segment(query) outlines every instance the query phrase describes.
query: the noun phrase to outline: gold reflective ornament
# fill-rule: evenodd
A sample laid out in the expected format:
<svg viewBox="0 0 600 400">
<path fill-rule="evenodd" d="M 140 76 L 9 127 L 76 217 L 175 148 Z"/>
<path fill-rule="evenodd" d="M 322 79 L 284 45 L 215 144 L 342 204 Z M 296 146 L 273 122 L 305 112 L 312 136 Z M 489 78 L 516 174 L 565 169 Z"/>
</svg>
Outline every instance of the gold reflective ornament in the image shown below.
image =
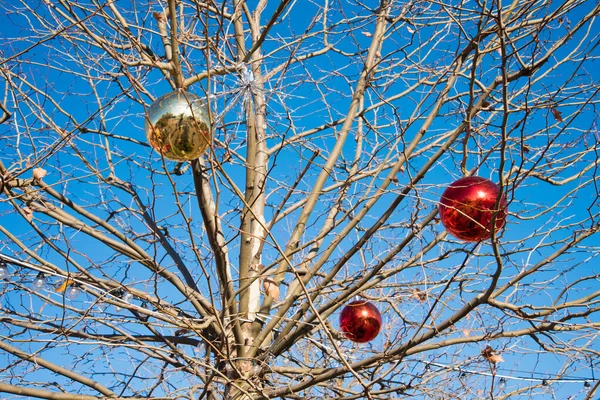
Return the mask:
<svg viewBox="0 0 600 400">
<path fill-rule="evenodd" d="M 191 93 L 176 91 L 162 96 L 155 100 L 147 111 L 145 123 L 145 131 L 148 141 L 152 148 L 168 159 L 176 161 L 188 161 L 198 158 L 208 147 L 212 139 L 208 111 L 206 106 L 199 97 Z"/>
</svg>

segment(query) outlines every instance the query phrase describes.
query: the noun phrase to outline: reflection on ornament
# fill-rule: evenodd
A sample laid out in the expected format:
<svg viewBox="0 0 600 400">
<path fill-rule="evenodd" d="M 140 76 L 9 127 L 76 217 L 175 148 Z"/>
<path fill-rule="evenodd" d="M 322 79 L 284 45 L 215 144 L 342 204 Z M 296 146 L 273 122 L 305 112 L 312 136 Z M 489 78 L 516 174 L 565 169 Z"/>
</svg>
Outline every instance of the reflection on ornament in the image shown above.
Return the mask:
<svg viewBox="0 0 600 400">
<path fill-rule="evenodd" d="M 450 234 L 464 241 L 475 242 L 491 238 L 491 227 L 492 221 L 495 215 L 495 229 L 497 233 L 504 225 L 507 213 L 507 204 L 505 194 L 501 197 L 498 208 L 494 207 L 501 189 L 490 180 L 475 176 L 460 179 L 452 183 L 444 192 L 439 204 L 439 210 L 442 224 Z"/>
<path fill-rule="evenodd" d="M 361 343 L 365 343 L 371 341 L 378 335 L 382 325 L 382 318 L 378 309 L 370 302 L 361 300 L 357 300 L 350 303 L 344 307 L 340 315 L 340 328 L 346 338 L 354 342 Z"/>
<path fill-rule="evenodd" d="M 212 140 L 208 110 L 206 106 L 199 97 L 191 93 L 180 91 L 176 91 L 162 96 L 155 100 L 148 109 L 145 121 L 145 131 L 148 141 L 152 148 L 168 159 L 176 161 L 188 161 L 198 158 L 208 147 Z"/>
</svg>

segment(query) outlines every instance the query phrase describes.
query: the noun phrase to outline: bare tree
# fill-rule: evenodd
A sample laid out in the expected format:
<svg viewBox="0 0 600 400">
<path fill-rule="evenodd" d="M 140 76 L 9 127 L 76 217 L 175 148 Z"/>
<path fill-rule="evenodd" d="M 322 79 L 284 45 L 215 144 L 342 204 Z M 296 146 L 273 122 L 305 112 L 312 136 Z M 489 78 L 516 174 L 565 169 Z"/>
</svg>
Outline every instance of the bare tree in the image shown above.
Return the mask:
<svg viewBox="0 0 600 400">
<path fill-rule="evenodd" d="M 176 0 L 145 2 L 50 0 L 0 2 L 2 25 L 0 123 L 0 296 L 0 390 L 7 396 L 53 399 L 137 398 L 142 399 L 384 399 L 409 397 L 438 399 L 595 398 L 599 391 L 600 240 L 598 104 L 600 100 L 598 1 L 392 1 L 225 1 Z M 197 94 L 207 102 L 214 139 L 206 154 L 190 162 L 171 162 L 149 147 L 143 130 L 148 108 L 158 96 L 174 91 Z M 446 232 L 438 217 L 439 196 L 452 181 L 474 174 L 496 182 L 509 203 L 505 227 L 492 230 L 490 239 L 464 243 Z M 342 307 L 356 298 L 371 301 L 383 315 L 383 328 L 375 340 L 360 345 L 345 338 L 337 321 Z"/>
</svg>

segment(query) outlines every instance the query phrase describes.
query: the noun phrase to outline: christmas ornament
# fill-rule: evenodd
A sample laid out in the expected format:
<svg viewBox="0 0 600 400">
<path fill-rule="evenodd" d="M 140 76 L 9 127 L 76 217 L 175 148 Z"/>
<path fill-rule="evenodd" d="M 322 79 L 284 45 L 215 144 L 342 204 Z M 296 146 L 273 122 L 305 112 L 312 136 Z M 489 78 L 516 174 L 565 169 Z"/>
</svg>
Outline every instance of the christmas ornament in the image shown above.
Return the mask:
<svg viewBox="0 0 600 400">
<path fill-rule="evenodd" d="M 378 334 L 382 325 L 382 318 L 380 313 L 376 307 L 370 302 L 362 300 L 358 300 L 350 303 L 344 307 L 340 315 L 340 328 L 346 338 L 354 342 L 361 343 L 365 343 L 374 339 Z"/>
<path fill-rule="evenodd" d="M 475 176 L 460 179 L 452 183 L 443 193 L 439 206 L 439 210 L 442 224 L 450 234 L 464 241 L 475 242 L 491 238 L 491 226 L 492 220 L 496 215 L 495 226 L 496 233 L 504 226 L 507 212 L 507 205 L 506 198 L 503 194 L 497 209 L 495 207 L 500 188 L 490 180 Z"/>
<path fill-rule="evenodd" d="M 70 286 L 75 284 L 75 281 L 74 281 L 70 279 L 66 279 L 59 287 L 55 289 L 55 292 L 60 293 L 64 292 Z"/>
<path fill-rule="evenodd" d="M 65 292 L 65 296 L 70 299 L 72 300 L 76 299 L 79 295 L 81 291 L 78 285 L 77 284 L 73 284 L 73 285 L 67 288 Z"/>
<path fill-rule="evenodd" d="M 148 141 L 152 148 L 170 160 L 179 161 L 188 161 L 198 158 L 208 147 L 212 139 L 208 110 L 199 97 L 191 93 L 180 91 L 176 91 L 162 96 L 155 100 L 148 109 L 145 121 L 145 131 Z"/>
<path fill-rule="evenodd" d="M 133 294 L 129 292 L 125 292 L 123 296 L 122 295 L 122 300 L 126 303 L 130 303 L 133 299 L 134 298 Z"/>
<path fill-rule="evenodd" d="M 122 289 L 119 289 L 116 293 L 117 297 L 119 297 L 122 301 L 126 303 L 130 303 L 133 299 L 134 298 L 133 294 Z M 120 306 L 115 304 L 113 307 L 116 312 L 120 312 L 123 308 Z"/>
<path fill-rule="evenodd" d="M 1 261 L 0 262 L 0 279 L 3 279 L 8 277 L 10 273 L 5 262 Z"/>
<path fill-rule="evenodd" d="M 46 275 L 42 272 L 39 272 L 34 280 L 33 280 L 32 284 L 33 288 L 39 291 L 47 289 L 47 284 L 48 284 Z"/>
</svg>

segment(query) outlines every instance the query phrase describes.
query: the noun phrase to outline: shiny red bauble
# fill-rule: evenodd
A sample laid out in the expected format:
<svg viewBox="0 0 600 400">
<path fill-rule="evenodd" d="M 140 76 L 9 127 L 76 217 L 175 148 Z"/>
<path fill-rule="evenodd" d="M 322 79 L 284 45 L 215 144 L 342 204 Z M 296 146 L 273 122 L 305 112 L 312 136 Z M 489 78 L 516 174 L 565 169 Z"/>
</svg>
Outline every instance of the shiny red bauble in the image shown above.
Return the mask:
<svg viewBox="0 0 600 400">
<path fill-rule="evenodd" d="M 460 179 L 452 183 L 443 193 L 439 206 L 439 211 L 442 224 L 450 234 L 464 241 L 475 242 L 491 238 L 492 221 L 495 215 L 495 231 L 497 232 L 504 226 L 507 213 L 507 205 L 506 198 L 503 194 L 496 209 L 496 203 L 500 190 L 498 186 L 490 180 L 475 176 Z"/>
<path fill-rule="evenodd" d="M 354 342 L 361 343 L 365 343 L 374 339 L 380 331 L 382 324 L 382 318 L 378 309 L 370 302 L 361 300 L 357 300 L 350 303 L 344 307 L 340 315 L 340 328 L 346 338 Z"/>
</svg>

